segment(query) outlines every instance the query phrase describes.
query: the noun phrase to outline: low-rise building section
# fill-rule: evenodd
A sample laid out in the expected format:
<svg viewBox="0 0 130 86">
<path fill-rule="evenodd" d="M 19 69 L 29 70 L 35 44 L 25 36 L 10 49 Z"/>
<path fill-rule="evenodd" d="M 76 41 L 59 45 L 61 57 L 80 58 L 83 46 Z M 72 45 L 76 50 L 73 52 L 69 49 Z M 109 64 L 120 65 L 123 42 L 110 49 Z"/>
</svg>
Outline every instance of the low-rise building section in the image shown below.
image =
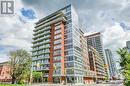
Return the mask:
<svg viewBox="0 0 130 86">
<path fill-rule="evenodd" d="M 8 64 L 6 63 L 8 62 L 2 62 L 4 63 L 0 63 L 0 82 L 10 82 L 11 81 L 10 68 Z"/>
</svg>

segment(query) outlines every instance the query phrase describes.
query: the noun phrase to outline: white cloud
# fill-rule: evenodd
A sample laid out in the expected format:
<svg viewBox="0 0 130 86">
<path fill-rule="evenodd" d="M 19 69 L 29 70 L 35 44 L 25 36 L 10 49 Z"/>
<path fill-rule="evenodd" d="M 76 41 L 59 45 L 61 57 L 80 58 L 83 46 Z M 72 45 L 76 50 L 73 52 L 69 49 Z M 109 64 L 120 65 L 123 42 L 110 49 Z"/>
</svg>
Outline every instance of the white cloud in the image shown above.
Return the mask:
<svg viewBox="0 0 130 86">
<path fill-rule="evenodd" d="M 34 22 L 36 22 L 36 20 L 32 21 L 25 19 L 26 18 L 22 16 L 20 12 L 20 9 L 24 7 L 29 8 L 31 7 L 24 6 L 21 1 L 22 0 L 16 0 L 15 3 L 15 14 L 14 16 L 0 17 L 0 49 L 1 47 L 0 52 L 0 62 L 7 61 L 8 59 L 8 54 L 10 50 L 23 49 L 28 50 L 26 51 L 30 51 L 31 49 L 32 36 L 34 27 Z M 26 21 L 26 22 L 21 21 L 20 18 Z"/>
<path fill-rule="evenodd" d="M 23 39 L 20 39 L 16 38 L 13 34 L 11 35 L 9 36 L 11 37 L 7 37 L 1 40 L 0 45 L 2 46 L 10 46 L 15 48 L 15 47 L 19 49 L 21 48 L 25 49 L 29 51 L 30 49 L 30 45 L 31 47 L 30 42 L 27 41 Z M 5 47 L 5 48 L 6 48 L 7 47 Z"/>
<path fill-rule="evenodd" d="M 103 34 L 104 46 L 106 47 L 117 46 L 118 46 L 118 48 L 125 46 L 125 43 L 127 39 L 128 41 L 130 36 L 129 32 L 125 32 L 121 26 L 120 27 L 120 23 L 115 22 L 115 25 L 108 27 L 106 27 L 104 33 Z M 122 45 L 117 45 L 120 44 Z M 112 47 L 114 48 L 116 47 Z"/>
<path fill-rule="evenodd" d="M 116 52 L 118 49 L 126 46 L 126 41 L 129 40 L 130 40 L 130 36 L 129 32 L 124 32 L 122 26 L 121 28 L 120 23 L 116 22 L 115 23 L 113 26 L 107 27 L 106 27 L 104 32 L 103 35 L 103 40 L 104 48 L 106 49 L 107 48 L 111 50 L 114 55 L 116 61 L 117 60 L 118 61 L 120 59 Z"/>
</svg>

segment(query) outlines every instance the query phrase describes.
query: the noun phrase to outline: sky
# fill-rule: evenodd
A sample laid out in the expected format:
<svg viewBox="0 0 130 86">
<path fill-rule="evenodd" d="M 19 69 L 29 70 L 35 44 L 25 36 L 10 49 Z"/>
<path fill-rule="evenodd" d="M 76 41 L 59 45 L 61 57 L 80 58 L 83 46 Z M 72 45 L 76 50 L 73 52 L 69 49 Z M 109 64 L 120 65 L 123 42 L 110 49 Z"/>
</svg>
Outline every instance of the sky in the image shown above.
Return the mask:
<svg viewBox="0 0 130 86">
<path fill-rule="evenodd" d="M 24 49 L 28 51 L 31 51 L 32 41 L 32 36 L 35 24 L 38 20 L 54 12 L 59 9 L 64 7 L 70 4 L 72 4 L 76 10 L 79 16 L 79 20 L 81 25 L 82 25 L 86 32 L 85 31 L 86 34 L 96 32 L 102 32 L 103 43 L 104 49 L 108 48 L 109 50 L 110 48 L 115 57 L 115 60 L 119 60 L 119 57 L 116 52 L 119 48 L 125 47 L 126 41 L 130 40 L 130 10 L 129 12 L 130 6 L 130 1 L 128 0 L 14 0 L 15 4 L 15 12 L 14 16 L 0 16 L 0 62 L 3 62 L 8 60 L 9 56 L 9 51 L 20 49 Z"/>
</svg>

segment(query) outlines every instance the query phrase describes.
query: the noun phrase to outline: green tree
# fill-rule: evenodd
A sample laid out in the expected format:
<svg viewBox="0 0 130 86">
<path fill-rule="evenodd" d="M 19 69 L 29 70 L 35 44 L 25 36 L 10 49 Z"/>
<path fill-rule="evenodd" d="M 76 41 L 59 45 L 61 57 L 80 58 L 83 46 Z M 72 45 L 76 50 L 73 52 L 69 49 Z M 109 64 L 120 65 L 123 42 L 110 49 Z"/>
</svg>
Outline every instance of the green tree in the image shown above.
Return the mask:
<svg viewBox="0 0 130 86">
<path fill-rule="evenodd" d="M 42 79 L 43 73 L 41 72 L 36 72 L 36 71 L 32 73 L 33 78 L 34 82 L 38 82 L 43 80 Z"/>
<path fill-rule="evenodd" d="M 21 50 L 11 51 L 10 50 L 9 57 L 10 55 L 9 60 L 10 58 L 9 63 L 11 69 L 11 73 L 10 73 L 12 77 L 12 84 L 16 83 L 17 81 L 17 83 L 23 81 L 27 80 L 28 79 L 29 79 L 31 67 L 31 61 L 32 63 L 31 58 L 31 56 L 27 51 L 20 49 Z"/>
<path fill-rule="evenodd" d="M 125 78 L 125 85 L 128 86 L 130 85 L 130 53 L 128 53 L 126 48 L 121 48 L 123 49 L 119 49 L 117 52 L 120 56 L 121 57 L 120 61 L 121 71 Z"/>
</svg>

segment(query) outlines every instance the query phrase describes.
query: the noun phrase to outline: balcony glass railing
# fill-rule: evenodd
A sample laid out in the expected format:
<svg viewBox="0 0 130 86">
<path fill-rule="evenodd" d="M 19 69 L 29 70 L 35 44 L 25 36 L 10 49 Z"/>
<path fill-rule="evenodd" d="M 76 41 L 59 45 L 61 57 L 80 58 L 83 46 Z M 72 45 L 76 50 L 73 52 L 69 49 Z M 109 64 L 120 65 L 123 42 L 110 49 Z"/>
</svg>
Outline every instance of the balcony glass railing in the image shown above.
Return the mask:
<svg viewBox="0 0 130 86">
<path fill-rule="evenodd" d="M 45 61 L 40 64 L 49 64 L 49 61 Z"/>
<path fill-rule="evenodd" d="M 32 60 L 37 60 L 37 58 L 35 57 L 33 57 Z"/>
<path fill-rule="evenodd" d="M 50 42 L 50 40 L 45 40 L 47 41 L 40 42 L 33 45 L 33 47 L 35 47 L 39 45 L 46 44 Z"/>
<path fill-rule="evenodd" d="M 35 48 L 32 50 L 33 52 L 38 50 L 45 49 L 49 48 L 51 46 L 49 45 L 44 46 L 46 45 L 42 46 L 38 47 L 40 48 Z"/>
<path fill-rule="evenodd" d="M 47 31 L 45 32 L 37 35 L 33 38 L 37 38 L 50 33 L 50 31 Z"/>
<path fill-rule="evenodd" d="M 49 70 L 49 67 L 42 67 L 41 70 Z"/>
<path fill-rule="evenodd" d="M 50 52 L 49 48 L 48 50 L 45 50 L 32 54 L 33 57 L 36 56 L 47 54 L 48 57 L 50 55 L 48 55 Z"/>
<path fill-rule="evenodd" d="M 32 55 L 36 55 L 38 53 L 32 53 Z"/>
<path fill-rule="evenodd" d="M 38 32 L 50 29 L 50 26 L 46 27 L 42 27 L 44 26 L 42 25 L 38 27 L 34 30 L 34 31 L 38 33 Z"/>
<path fill-rule="evenodd" d="M 41 32 L 46 31 L 52 28 L 48 27 L 48 28 L 44 28 L 40 30 L 39 30 L 34 34 L 37 34 Z"/>
<path fill-rule="evenodd" d="M 49 57 L 47 56 L 41 56 L 43 57 L 33 58 L 32 59 L 32 60 L 36 60 L 45 59 L 49 59 Z"/>
<path fill-rule="evenodd" d="M 33 43 L 46 39 L 47 39 L 51 36 L 49 35 L 39 38 L 37 38 L 37 39 L 33 41 Z"/>
</svg>

